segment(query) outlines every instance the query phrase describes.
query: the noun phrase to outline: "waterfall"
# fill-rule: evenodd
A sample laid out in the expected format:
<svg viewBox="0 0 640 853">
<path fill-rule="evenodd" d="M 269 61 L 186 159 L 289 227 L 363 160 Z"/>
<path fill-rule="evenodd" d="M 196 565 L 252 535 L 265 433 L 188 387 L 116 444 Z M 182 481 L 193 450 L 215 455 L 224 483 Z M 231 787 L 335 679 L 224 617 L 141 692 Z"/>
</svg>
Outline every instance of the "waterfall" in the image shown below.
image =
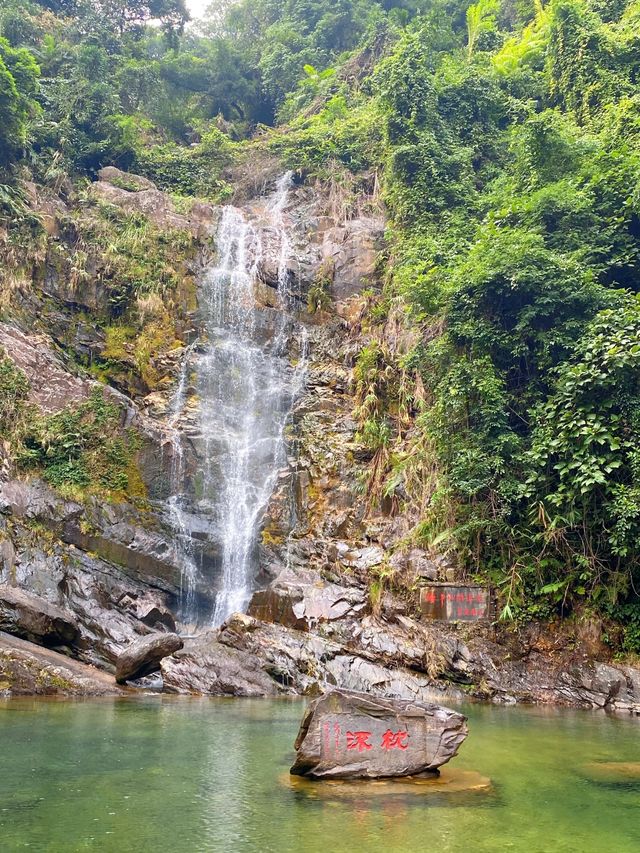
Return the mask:
<svg viewBox="0 0 640 853">
<path fill-rule="evenodd" d="M 195 621 L 196 616 L 195 609 L 195 597 L 197 570 L 190 527 L 185 507 L 188 502 L 188 495 L 184 493 L 185 481 L 185 455 L 179 423 L 187 401 L 187 392 L 190 357 L 193 349 L 193 345 L 187 347 L 182 363 L 177 386 L 170 407 L 169 430 L 170 428 L 169 442 L 171 447 L 170 478 L 171 494 L 167 502 L 171 524 L 176 541 L 176 552 L 181 574 L 180 594 L 181 604 L 181 618 L 183 622 Z"/>
<path fill-rule="evenodd" d="M 232 612 L 245 610 L 250 597 L 257 565 L 259 524 L 286 458 L 284 429 L 294 400 L 304 379 L 304 357 L 293 368 L 287 355 L 292 334 L 299 335 L 301 352 L 305 354 L 305 333 L 294 323 L 289 268 L 291 248 L 285 213 L 292 181 L 290 172 L 279 179 L 274 194 L 267 200 L 266 219 L 278 242 L 277 309 L 263 309 L 256 307 L 254 287 L 263 253 L 261 228 L 236 207 L 223 207 L 216 239 L 216 261 L 204 274 L 201 295 L 201 309 L 204 337 L 193 366 L 198 380 L 200 450 L 192 500 L 193 514 L 209 520 L 208 535 L 216 547 L 215 576 L 202 579 L 218 586 L 211 622 L 219 626 Z M 187 595 L 194 595 L 197 572 L 189 526 L 192 515 L 180 509 L 185 504 L 174 485 L 172 517 L 182 552 L 182 566 Z M 181 377 L 174 399 L 174 411 L 178 412 L 185 403 Z M 176 479 L 184 478 L 184 469 Z"/>
</svg>

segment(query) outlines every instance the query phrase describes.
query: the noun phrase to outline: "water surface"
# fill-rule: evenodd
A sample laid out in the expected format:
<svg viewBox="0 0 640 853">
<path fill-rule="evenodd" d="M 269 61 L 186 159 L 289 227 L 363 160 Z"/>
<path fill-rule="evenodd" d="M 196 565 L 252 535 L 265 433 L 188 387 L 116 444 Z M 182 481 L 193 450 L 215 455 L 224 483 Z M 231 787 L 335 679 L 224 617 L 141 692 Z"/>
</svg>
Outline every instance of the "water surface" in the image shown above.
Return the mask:
<svg viewBox="0 0 640 853">
<path fill-rule="evenodd" d="M 293 756 L 292 746 L 303 708 L 302 701 L 188 699 L 150 696 L 145 698 L 85 701 L 10 700 L 0 703 L 0 850 L 77 851 L 228 851 L 321 853 L 504 851 L 547 853 L 640 850 L 640 777 L 628 763 L 640 762 L 640 722 L 630 718 L 613 718 L 597 713 L 475 706 L 468 708 L 470 734 L 450 770 L 472 770 L 492 779 L 489 790 L 417 794 L 389 783 L 296 788 L 288 783 L 287 771 Z M 605 762 L 626 762 L 620 775 Z"/>
</svg>

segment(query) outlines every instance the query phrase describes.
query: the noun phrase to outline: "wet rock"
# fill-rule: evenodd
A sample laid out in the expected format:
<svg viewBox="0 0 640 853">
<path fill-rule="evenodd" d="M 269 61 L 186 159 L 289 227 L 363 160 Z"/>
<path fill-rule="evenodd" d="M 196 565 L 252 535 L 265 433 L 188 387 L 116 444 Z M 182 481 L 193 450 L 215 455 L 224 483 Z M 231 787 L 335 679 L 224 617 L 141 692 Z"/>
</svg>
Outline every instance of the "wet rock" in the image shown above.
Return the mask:
<svg viewBox="0 0 640 853">
<path fill-rule="evenodd" d="M 90 666 L 68 658 L 49 649 L 45 649 L 26 641 L 0 632 L 0 697 L 27 695 L 88 696 L 115 695 L 121 694 L 122 690 L 116 685 L 113 677 Z"/>
<path fill-rule="evenodd" d="M 1 585 L 0 590 L 0 630 L 33 642 L 48 646 L 72 645 L 78 641 L 79 632 L 72 614 L 31 593 L 18 588 Z"/>
<path fill-rule="evenodd" d="M 324 581 L 318 572 L 284 569 L 268 588 L 254 594 L 248 609 L 249 614 L 263 621 L 274 622 L 302 630 L 309 630 L 321 623 L 357 616 L 368 605 L 364 591 L 356 587 L 345 587 Z"/>
<path fill-rule="evenodd" d="M 466 718 L 459 713 L 437 705 L 412 701 L 378 699 L 359 693 L 335 690 L 311 702 L 304 716 L 295 744 L 297 755 L 290 773 L 315 778 L 380 778 L 423 774 L 435 771 L 454 757 L 467 734 Z"/>
<path fill-rule="evenodd" d="M 14 518 L 11 527 L 11 545 L 14 556 L 12 568 L 0 565 L 0 582 L 33 594 L 49 604 L 71 615 L 79 635 L 73 642 L 73 655 L 87 663 L 112 668 L 118 655 L 137 637 L 148 634 L 150 628 L 174 630 L 175 623 L 174 611 L 179 593 L 178 589 L 159 578 L 127 571 L 102 559 L 95 554 L 84 552 L 55 538 L 47 531 L 34 535 L 34 528 Z"/>
<path fill-rule="evenodd" d="M 483 632 L 468 643 L 470 658 L 468 666 L 471 679 L 476 686 L 476 696 L 498 702 L 521 702 L 562 705 L 634 713 L 640 702 L 640 669 L 628 665 L 590 660 L 586 653 L 577 654 L 574 632 L 568 626 L 561 624 L 554 627 L 532 624 L 521 633 L 502 635 L 490 640 Z"/>
<path fill-rule="evenodd" d="M 128 680 L 141 677 L 160 670 L 160 661 L 183 647 L 183 641 L 177 634 L 167 633 L 157 633 L 152 635 L 138 639 L 119 655 L 116 664 L 116 681 L 123 684 Z"/>
<path fill-rule="evenodd" d="M 185 642 L 184 649 L 162 661 L 161 669 L 165 691 L 172 693 L 213 695 L 252 696 L 276 696 L 280 691 L 276 682 L 263 670 L 262 663 L 256 655 L 241 649 L 234 649 L 217 642 L 217 632 L 212 632 Z"/>
<path fill-rule="evenodd" d="M 173 539 L 160 529 L 151 529 L 140 526 L 140 512 L 127 503 L 107 504 L 92 498 L 84 505 L 63 499 L 42 481 L 35 478 L 29 481 L 12 480 L 0 484 L 0 512 L 17 520 L 28 520 L 40 522 L 60 537 L 62 541 L 86 552 L 94 553 L 106 560 L 120 565 L 137 574 L 164 581 L 175 588 L 180 586 L 180 569 Z"/>
<path fill-rule="evenodd" d="M 558 686 L 558 693 L 571 700 L 573 704 L 582 704 L 587 707 L 602 708 L 608 707 L 619 697 L 623 699 L 628 698 L 628 680 L 625 674 L 615 667 L 602 663 L 589 663 L 584 665 L 574 667 L 572 671 L 562 674 Z"/>
<path fill-rule="evenodd" d="M 176 632 L 176 623 L 174 615 L 169 609 L 161 604 L 142 601 L 136 608 L 138 618 L 146 625 L 157 630 L 165 629 L 171 632 Z"/>
</svg>

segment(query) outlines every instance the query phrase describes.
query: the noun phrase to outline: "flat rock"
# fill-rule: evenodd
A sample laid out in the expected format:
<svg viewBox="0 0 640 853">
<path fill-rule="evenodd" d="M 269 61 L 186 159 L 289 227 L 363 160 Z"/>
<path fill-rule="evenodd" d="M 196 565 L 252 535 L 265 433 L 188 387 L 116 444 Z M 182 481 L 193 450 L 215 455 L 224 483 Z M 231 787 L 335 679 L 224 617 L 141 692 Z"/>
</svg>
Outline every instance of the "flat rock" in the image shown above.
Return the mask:
<svg viewBox="0 0 640 853">
<path fill-rule="evenodd" d="M 52 650 L 43 648 L 21 639 L 0 632 L 0 697 L 24 696 L 29 695 L 86 696 L 121 695 L 124 691 L 117 686 L 112 676 L 93 667 L 68 658 Z"/>
<path fill-rule="evenodd" d="M 159 671 L 161 660 L 177 651 L 183 647 L 183 640 L 175 633 L 155 633 L 135 641 L 119 655 L 116 664 L 116 682 L 121 683 Z"/>
<path fill-rule="evenodd" d="M 438 705 L 413 701 L 376 698 L 352 691 L 334 690 L 311 702 L 303 718 L 295 745 L 297 756 L 291 774 L 316 778 L 385 778 L 432 773 L 455 756 L 467 733 L 466 718 L 461 714 Z"/>
<path fill-rule="evenodd" d="M 38 596 L 16 587 L 0 585 L 0 630 L 33 642 L 47 646 L 72 645 L 78 640 L 79 632 L 73 614 L 54 605 Z"/>
</svg>

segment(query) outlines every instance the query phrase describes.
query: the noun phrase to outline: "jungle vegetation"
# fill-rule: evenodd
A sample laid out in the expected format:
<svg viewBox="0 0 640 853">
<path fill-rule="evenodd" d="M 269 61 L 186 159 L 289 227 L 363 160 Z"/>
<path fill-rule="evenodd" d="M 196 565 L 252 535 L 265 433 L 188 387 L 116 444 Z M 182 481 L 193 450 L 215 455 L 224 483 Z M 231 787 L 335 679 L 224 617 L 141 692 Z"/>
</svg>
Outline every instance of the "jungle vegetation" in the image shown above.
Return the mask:
<svg viewBox="0 0 640 853">
<path fill-rule="evenodd" d="M 295 0 L 217 0 L 202 21 L 190 24 L 182 0 L 3 0 L 0 10 L 0 210 L 6 221 L 19 215 L 21 175 L 53 186 L 59 173 L 90 177 L 104 164 L 138 171 L 171 190 L 213 197 L 223 187 L 222 170 L 248 146 L 264 147 L 307 176 L 378 189 L 389 220 L 383 291 L 368 295 L 366 340 L 355 370 L 360 439 L 371 451 L 378 485 L 399 511 L 417 511 L 416 539 L 455 555 L 470 574 L 490 579 L 503 589 L 504 617 L 565 613 L 581 601 L 624 619 L 626 649 L 640 651 L 640 449 L 640 6 L 639 0 Z M 387 346 L 383 329 L 390 312 L 400 312 L 414 334 L 415 345 L 400 357 Z"/>
</svg>

